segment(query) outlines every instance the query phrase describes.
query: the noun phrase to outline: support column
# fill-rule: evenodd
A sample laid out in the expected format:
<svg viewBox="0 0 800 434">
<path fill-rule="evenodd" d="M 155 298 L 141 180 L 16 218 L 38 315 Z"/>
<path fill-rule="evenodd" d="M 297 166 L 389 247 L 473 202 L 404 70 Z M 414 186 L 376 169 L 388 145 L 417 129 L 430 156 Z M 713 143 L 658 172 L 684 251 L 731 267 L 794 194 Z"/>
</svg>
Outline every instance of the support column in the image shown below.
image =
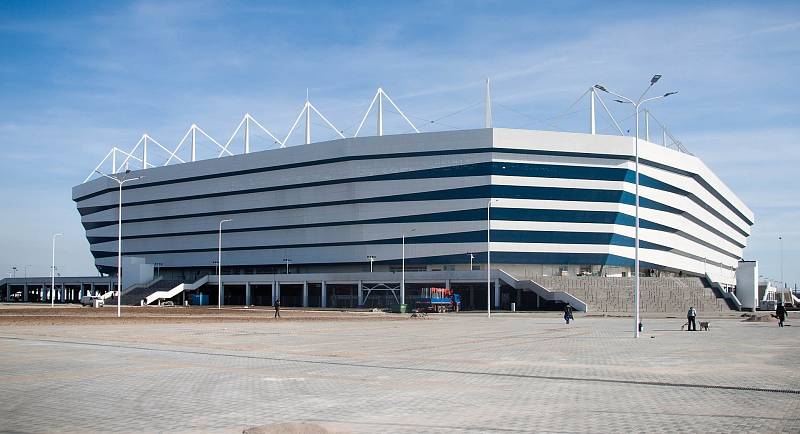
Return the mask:
<svg viewBox="0 0 800 434">
<path fill-rule="evenodd" d="M 303 308 L 304 307 L 308 307 L 309 306 L 308 299 L 308 282 L 304 280 L 303 284 L 302 303 Z"/>
<path fill-rule="evenodd" d="M 245 285 L 245 305 L 249 307 L 252 303 L 251 302 L 251 286 L 249 282 L 248 281 Z"/>
<path fill-rule="evenodd" d="M 60 295 L 60 301 L 63 302 L 61 303 L 66 302 L 66 289 L 63 283 L 61 284 Z"/>
<path fill-rule="evenodd" d="M 358 307 L 362 307 L 363 305 L 363 285 L 362 281 L 359 280 L 358 283 Z"/>
<path fill-rule="evenodd" d="M 78 299 L 80 300 L 83 296 L 84 292 L 84 287 L 82 282 L 81 285 L 78 295 Z"/>
<path fill-rule="evenodd" d="M 28 290 L 28 286 L 29 285 L 25 284 L 23 286 L 23 300 L 24 302 L 28 302 L 29 300 Z"/>
<path fill-rule="evenodd" d="M 305 110 L 306 108 L 305 129 L 305 144 L 311 144 L 311 114 L 310 109 L 311 111 L 310 105 L 308 101 L 308 97 L 307 95 L 306 105 Z"/>
<path fill-rule="evenodd" d="M 280 299 L 281 293 L 280 295 L 281 283 L 276 281 L 274 286 L 274 290 L 273 305 L 275 299 Z"/>
<path fill-rule="evenodd" d="M 250 145 L 249 120 L 250 118 L 248 113 L 245 118 L 244 132 L 245 148 L 244 152 L 246 154 L 250 153 Z"/>
<path fill-rule="evenodd" d="M 450 279 L 447 279 L 445 282 L 445 288 L 449 290 L 450 288 L 451 290 L 451 283 Z"/>
<path fill-rule="evenodd" d="M 469 300 L 470 300 L 468 308 L 474 308 L 475 301 L 474 288 L 470 287 L 469 292 Z"/>
<path fill-rule="evenodd" d="M 219 303 L 222 307 L 223 306 L 226 304 L 224 303 L 225 295 L 224 282 L 220 284 L 219 293 L 219 298 L 220 298 Z"/>
<path fill-rule="evenodd" d="M 383 100 L 382 89 L 379 89 L 377 99 L 378 97 L 377 120 L 377 136 L 383 136 Z"/>
<path fill-rule="evenodd" d="M 325 308 L 326 306 L 327 308 L 327 286 L 325 281 L 321 281 L 321 307 Z"/>
<path fill-rule="evenodd" d="M 590 133 L 594 136 L 596 133 L 596 128 L 595 105 L 595 90 L 593 86 L 590 90 Z"/>
<path fill-rule="evenodd" d="M 496 278 L 494 282 L 494 294 L 495 298 L 494 305 L 495 309 L 500 307 L 500 279 Z"/>
<path fill-rule="evenodd" d="M 93 284 L 92 282 L 90 285 L 90 293 L 92 296 L 96 296 L 97 294 L 97 293 L 94 282 Z"/>
<path fill-rule="evenodd" d="M 485 128 L 492 128 L 492 107 L 491 100 L 490 79 L 488 78 L 486 79 L 485 98 Z"/>
<path fill-rule="evenodd" d="M 191 160 L 192 162 L 196 161 L 196 125 L 192 125 L 191 130 Z"/>
</svg>

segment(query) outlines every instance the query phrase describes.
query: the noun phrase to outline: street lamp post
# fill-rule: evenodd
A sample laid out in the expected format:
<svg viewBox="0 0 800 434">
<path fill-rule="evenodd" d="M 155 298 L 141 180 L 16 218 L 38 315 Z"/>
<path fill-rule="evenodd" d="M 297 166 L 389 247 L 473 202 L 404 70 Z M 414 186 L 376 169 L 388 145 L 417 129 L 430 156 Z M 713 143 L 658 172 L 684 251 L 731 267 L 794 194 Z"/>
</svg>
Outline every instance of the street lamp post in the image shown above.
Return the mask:
<svg viewBox="0 0 800 434">
<path fill-rule="evenodd" d="M 473 269 L 473 263 L 474 257 L 475 257 L 473 253 L 469 253 L 470 262 L 469 271 L 472 271 Z"/>
<path fill-rule="evenodd" d="M 665 98 L 678 92 L 668 92 L 662 95 L 645 99 L 644 98 L 647 93 L 650 89 L 661 77 L 661 75 L 654 75 L 651 79 L 649 85 L 641 95 L 636 102 L 626 97 L 608 90 L 600 84 L 593 86 L 597 89 L 615 96 L 619 98 L 615 102 L 633 105 L 635 112 L 635 120 L 636 124 L 635 131 L 634 149 L 635 155 L 635 281 L 634 300 L 635 310 L 634 337 L 638 338 L 640 334 L 639 330 L 640 318 L 639 300 L 640 290 L 640 263 L 639 256 L 640 240 L 639 233 L 640 223 L 639 216 L 640 202 L 639 187 L 640 183 L 639 176 L 639 116 L 640 108 L 644 103 L 658 99 Z"/>
<path fill-rule="evenodd" d="M 283 260 L 286 264 L 286 274 L 289 274 L 289 264 L 292 262 L 291 259 L 287 258 L 283 258 Z"/>
<path fill-rule="evenodd" d="M 113 177 L 97 170 L 95 172 L 118 183 L 119 187 L 118 225 L 118 250 L 117 273 L 117 316 L 121 318 L 121 312 L 122 268 L 121 262 L 122 250 L 122 208 L 123 204 L 122 199 L 122 194 L 123 184 L 126 182 L 138 180 L 144 177 L 140 176 L 126 179 L 126 176 L 130 173 L 130 169 L 125 171 L 122 177 Z"/>
<path fill-rule="evenodd" d="M 52 255 L 51 278 L 51 307 L 54 307 L 55 293 L 54 279 L 55 277 L 55 243 L 56 237 L 64 235 L 61 233 L 57 233 L 52 236 Z"/>
<path fill-rule="evenodd" d="M 222 227 L 223 223 L 232 221 L 232 219 L 224 219 L 219 221 L 218 246 L 218 300 L 218 309 L 221 309 L 222 285 L 221 280 L 221 267 L 222 237 Z"/>
<path fill-rule="evenodd" d="M 15 278 L 16 276 L 16 272 L 17 268 L 16 266 L 12 266 L 12 278 Z"/>
<path fill-rule="evenodd" d="M 780 278 L 784 288 L 786 288 L 786 284 L 784 280 L 783 267 L 783 242 L 782 235 L 778 237 L 780 248 Z"/>
<path fill-rule="evenodd" d="M 369 260 L 370 264 L 370 273 L 374 272 L 373 271 L 373 263 L 376 258 L 376 256 L 370 255 L 366 257 Z"/>
<path fill-rule="evenodd" d="M 401 281 L 400 305 L 405 305 L 404 297 L 405 295 L 405 241 L 406 233 L 410 233 L 416 231 L 416 228 L 413 228 L 407 232 L 403 232 L 401 237 L 402 239 L 402 258 Z"/>
</svg>

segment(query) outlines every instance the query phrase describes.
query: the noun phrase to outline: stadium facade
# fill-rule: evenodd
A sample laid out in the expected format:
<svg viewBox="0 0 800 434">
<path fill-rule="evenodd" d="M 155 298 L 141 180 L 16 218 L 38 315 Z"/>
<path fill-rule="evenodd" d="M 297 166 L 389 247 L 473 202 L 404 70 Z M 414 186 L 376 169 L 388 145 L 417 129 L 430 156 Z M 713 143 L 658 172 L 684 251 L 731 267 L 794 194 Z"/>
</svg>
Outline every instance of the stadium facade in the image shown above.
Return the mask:
<svg viewBox="0 0 800 434">
<path fill-rule="evenodd" d="M 406 271 L 448 271 L 486 268 L 487 250 L 491 251 L 492 266 L 521 277 L 568 275 L 630 276 L 633 268 L 635 199 L 634 142 L 632 137 L 498 128 L 348 138 L 138 170 L 131 174 L 144 178 L 124 185 L 123 254 L 155 265 L 186 281 L 216 272 L 220 220 L 225 219 L 223 244 L 224 274 L 280 273 L 289 265 L 291 273 L 368 272 L 372 255 L 376 272 L 400 270 L 405 236 Z M 643 274 L 707 276 L 723 285 L 736 285 L 735 272 L 754 221 L 753 212 L 697 157 L 640 139 L 641 251 Z M 98 270 L 111 274 L 116 270 L 118 185 L 101 176 L 73 188 L 73 194 Z"/>
</svg>

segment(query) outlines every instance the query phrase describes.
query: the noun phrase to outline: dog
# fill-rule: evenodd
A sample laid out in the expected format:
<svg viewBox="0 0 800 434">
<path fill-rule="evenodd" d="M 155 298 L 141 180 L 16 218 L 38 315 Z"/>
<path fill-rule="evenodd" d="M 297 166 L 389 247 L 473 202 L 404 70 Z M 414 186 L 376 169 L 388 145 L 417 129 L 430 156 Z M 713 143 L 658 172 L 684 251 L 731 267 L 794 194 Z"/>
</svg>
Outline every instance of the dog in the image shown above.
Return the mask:
<svg viewBox="0 0 800 434">
<path fill-rule="evenodd" d="M 700 331 L 705 330 L 705 331 L 709 331 L 709 326 L 710 322 L 706 321 L 700 321 L 699 323 Z M 689 323 L 687 322 L 688 323 L 684 323 L 681 327 L 681 331 L 683 331 L 687 327 Z"/>
</svg>

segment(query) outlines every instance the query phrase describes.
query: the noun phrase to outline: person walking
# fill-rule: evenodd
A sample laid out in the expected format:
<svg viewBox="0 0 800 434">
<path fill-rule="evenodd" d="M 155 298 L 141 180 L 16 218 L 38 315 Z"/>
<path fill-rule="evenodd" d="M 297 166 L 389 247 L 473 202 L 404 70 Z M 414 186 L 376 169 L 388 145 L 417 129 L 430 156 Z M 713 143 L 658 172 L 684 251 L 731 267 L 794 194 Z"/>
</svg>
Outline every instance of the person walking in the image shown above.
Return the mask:
<svg viewBox="0 0 800 434">
<path fill-rule="evenodd" d="M 787 316 L 787 312 L 783 303 L 778 303 L 778 305 L 776 311 L 776 317 L 778 318 L 779 322 L 779 327 L 783 327 L 784 326 L 784 322 Z"/>
<path fill-rule="evenodd" d="M 573 309 L 570 304 L 566 304 L 565 308 L 564 309 L 564 318 L 566 322 L 566 324 L 569 324 L 571 319 L 575 319 L 573 317 Z"/>
<path fill-rule="evenodd" d="M 280 298 L 278 297 L 277 296 L 274 302 L 274 308 L 275 312 L 274 314 L 274 318 L 279 318 L 281 317 L 280 312 Z"/>
<path fill-rule="evenodd" d="M 690 307 L 687 313 L 687 323 L 688 327 L 687 331 L 697 331 L 696 324 L 696 319 L 697 313 L 694 307 Z"/>
</svg>

